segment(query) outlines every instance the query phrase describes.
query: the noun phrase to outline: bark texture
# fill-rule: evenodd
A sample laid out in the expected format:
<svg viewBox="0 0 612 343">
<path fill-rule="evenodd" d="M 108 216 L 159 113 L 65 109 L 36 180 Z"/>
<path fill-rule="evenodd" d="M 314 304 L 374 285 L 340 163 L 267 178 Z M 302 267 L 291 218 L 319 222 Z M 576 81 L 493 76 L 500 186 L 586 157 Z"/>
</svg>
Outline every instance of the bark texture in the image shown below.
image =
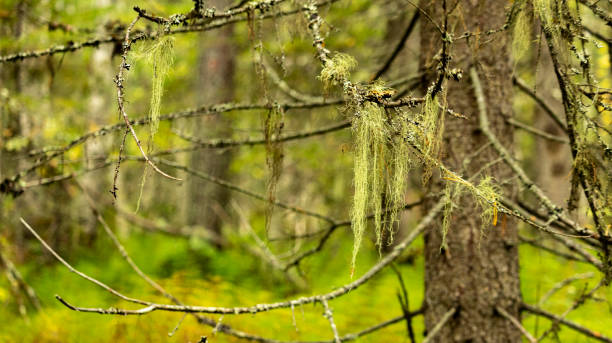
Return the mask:
<svg viewBox="0 0 612 343">
<path fill-rule="evenodd" d="M 500 214 L 496 227 L 489 223 L 481 227 L 480 211 L 469 193 L 456 200 L 447 237 L 447 249 L 442 249 L 441 219 L 425 234 L 425 316 L 426 330 L 431 331 L 449 309 L 456 308 L 455 314 L 435 337 L 434 342 L 521 342 L 520 332 L 506 319 L 496 312 L 496 307 L 501 307 L 518 319 L 520 299 L 517 227 L 513 220 Z M 441 160 L 449 167 L 467 178 L 498 157 L 492 146 L 481 150 L 488 141 L 479 128 L 476 98 L 469 76 L 469 67 L 476 67 L 485 93 L 491 129 L 508 149 L 512 144 L 512 127 L 503 120 L 512 115 L 512 64 L 509 53 L 507 32 L 492 35 L 484 35 L 453 41 L 450 68 L 462 68 L 464 77 L 459 81 L 448 81 L 446 86 L 448 105 L 454 111 L 465 115 L 468 119 L 461 119 L 446 115 L 444 141 Z M 447 2 L 448 20 L 448 31 L 456 36 L 466 31 L 483 32 L 504 26 L 507 0 L 460 0 Z M 423 84 L 424 89 L 437 77 L 436 65 L 426 65 L 443 50 L 439 31 L 423 17 L 421 33 L 422 53 L 420 60 L 421 68 L 427 72 Z M 421 1 L 421 7 L 443 28 L 445 13 L 443 1 Z M 510 170 L 502 163 L 498 163 L 481 173 L 494 177 L 498 184 L 512 176 Z M 442 182 L 438 181 L 432 184 L 433 191 L 441 190 Z M 463 163 L 467 156 L 471 158 L 468 164 Z M 513 190 L 505 188 L 504 195 Z M 478 183 L 480 177 L 473 182 Z"/>
</svg>

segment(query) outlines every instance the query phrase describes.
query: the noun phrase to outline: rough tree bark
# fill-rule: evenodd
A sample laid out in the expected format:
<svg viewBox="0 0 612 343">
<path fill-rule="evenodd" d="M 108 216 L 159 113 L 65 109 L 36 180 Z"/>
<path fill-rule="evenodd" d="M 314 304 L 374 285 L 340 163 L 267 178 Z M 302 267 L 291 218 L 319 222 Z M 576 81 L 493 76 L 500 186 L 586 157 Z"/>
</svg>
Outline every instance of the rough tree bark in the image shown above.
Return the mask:
<svg viewBox="0 0 612 343">
<path fill-rule="evenodd" d="M 425 234 L 425 322 L 428 333 L 438 323 L 445 313 L 454 308 L 458 309 L 451 319 L 435 337 L 434 342 L 521 342 L 520 332 L 506 319 L 497 313 L 495 307 L 501 307 L 518 319 L 520 301 L 517 226 L 510 218 L 500 216 L 496 227 L 487 222 L 481 228 L 480 211 L 471 195 L 465 195 L 456 201 L 447 238 L 447 249 L 442 249 L 441 219 Z M 459 82 L 451 81 L 447 82 L 448 106 L 454 111 L 464 114 L 468 119 L 446 116 L 442 159 L 444 164 L 468 177 L 480 170 L 486 164 L 499 157 L 490 146 L 475 155 L 487 142 L 478 125 L 478 107 L 469 75 L 470 66 L 476 67 L 484 90 L 491 129 L 508 148 L 512 143 L 512 129 L 503 119 L 512 115 L 512 66 L 506 32 L 493 35 L 484 35 L 453 41 L 451 68 L 462 68 L 464 77 Z M 460 0 L 447 2 L 448 30 L 458 35 L 466 31 L 483 32 L 504 26 L 507 1 L 503 0 Z M 427 65 L 441 50 L 442 44 L 440 34 L 430 21 L 423 19 L 421 32 L 422 54 L 420 60 L 421 68 L 427 72 L 423 85 L 425 89 L 436 77 L 436 65 Z M 439 26 L 443 27 L 445 11 L 442 1 L 423 0 L 421 6 Z M 510 170 L 501 162 L 482 173 L 494 177 L 498 184 L 511 176 Z M 434 192 L 443 186 L 440 181 L 433 185 Z M 463 160 L 471 155 L 471 163 L 464 165 Z M 508 188 L 503 194 L 510 194 Z"/>
</svg>

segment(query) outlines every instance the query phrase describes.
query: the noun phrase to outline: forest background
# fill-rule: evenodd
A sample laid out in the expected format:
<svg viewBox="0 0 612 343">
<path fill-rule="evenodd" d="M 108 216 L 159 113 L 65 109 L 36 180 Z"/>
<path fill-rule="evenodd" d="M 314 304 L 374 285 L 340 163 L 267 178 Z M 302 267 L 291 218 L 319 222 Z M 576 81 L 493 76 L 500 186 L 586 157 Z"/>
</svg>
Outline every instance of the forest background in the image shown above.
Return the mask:
<svg viewBox="0 0 612 343">
<path fill-rule="evenodd" d="M 195 317 L 173 312 L 154 312 L 141 316 L 116 316 L 73 312 L 55 298 L 56 294 L 80 306 L 96 308 L 126 308 L 124 302 L 69 271 L 35 239 L 20 220 L 21 216 L 56 251 L 75 268 L 125 293 L 163 304 L 169 300 L 134 271 L 113 240 L 116 236 L 133 262 L 157 284 L 184 303 L 217 306 L 244 306 L 324 293 L 355 280 L 393 248 L 393 243 L 379 247 L 373 228 L 368 228 L 353 266 L 354 239 L 350 224 L 353 201 L 354 132 L 349 128 L 346 106 L 340 103 L 343 88 L 326 85 L 309 30 L 308 16 L 283 13 L 303 5 L 295 0 L 267 10 L 270 18 L 257 20 L 258 8 L 238 18 L 236 23 L 211 30 L 163 36 L 164 26 L 143 18 L 134 28 L 134 34 L 158 34 L 160 39 L 135 41 L 126 58 L 123 103 L 131 119 L 152 117 L 151 123 L 133 126 L 143 148 L 159 168 L 182 181 L 171 180 L 146 165 L 130 133 L 112 128 L 124 122 L 118 107 L 117 71 L 122 63 L 123 36 L 138 7 L 163 18 L 195 8 L 191 1 L 150 1 L 2 0 L 0 7 L 0 54 L 3 58 L 24 51 L 37 51 L 60 45 L 67 50 L 2 61 L 0 68 L 1 155 L 0 265 L 4 274 L 0 281 L 0 342 L 195 342 L 205 335 L 212 342 L 243 341 L 221 331 L 221 325 L 202 326 Z M 381 75 L 376 96 L 424 96 L 420 67 L 419 22 L 427 20 L 410 0 L 366 1 L 332 1 L 320 6 L 326 49 L 351 55 L 357 63 L 349 77 L 357 84 L 368 84 Z M 532 11 L 524 44 L 513 48 L 514 93 L 512 101 L 516 124 L 514 147 L 516 160 L 556 204 L 565 204 L 572 195 L 569 185 L 573 166 L 565 140 L 537 102 L 542 99 L 552 112 L 563 113 L 563 104 L 546 47 Z M 597 284 L 602 272 L 593 266 L 553 252 L 559 247 L 541 232 L 521 222 L 519 251 L 522 300 L 552 313 L 561 313 L 581 302 L 566 318 L 605 336 L 612 337 L 612 289 L 605 285 L 583 302 L 585 291 Z M 330 303 L 336 327 L 342 336 L 419 309 L 424 297 L 424 242 L 420 236 L 393 264 L 357 290 Z M 253 334 L 287 340 L 328 340 L 334 337 L 323 304 L 314 303 L 250 316 L 210 315 L 214 321 Z M 587 32 L 592 76 L 603 90 L 601 104 L 610 106 L 611 70 L 611 26 L 587 8 L 575 2 Z M 407 236 L 425 213 L 419 208 L 431 193 L 420 172 L 410 172 L 402 199 L 408 205 L 392 228 L 398 240 Z M 400 322 L 359 338 L 360 342 L 410 342 L 407 327 Z M 563 326 L 556 326 L 544 341 L 581 342 L 599 341 Z M 549 320 L 527 313 L 521 324 L 537 338 L 551 327 Z M 602 125 L 602 140 L 610 146 L 611 111 L 605 108 L 595 114 Z M 582 198 L 572 216 L 578 222 L 593 229 L 586 200 Z M 207 0 L 203 5 L 211 16 L 239 3 Z M 412 318 L 412 329 L 420 342 L 425 329 L 422 315 Z M 82 48 L 78 44 L 96 37 L 112 37 L 112 43 L 98 41 Z M 609 17 L 610 1 L 598 2 Z M 279 144 L 269 138 L 295 135 Z M 498 34 L 513 34 L 515 23 Z M 116 162 L 122 148 L 125 159 L 119 167 Z M 270 206 L 271 200 L 290 206 Z M 469 70 L 461 70 L 464 79 L 469 79 Z"/>
</svg>

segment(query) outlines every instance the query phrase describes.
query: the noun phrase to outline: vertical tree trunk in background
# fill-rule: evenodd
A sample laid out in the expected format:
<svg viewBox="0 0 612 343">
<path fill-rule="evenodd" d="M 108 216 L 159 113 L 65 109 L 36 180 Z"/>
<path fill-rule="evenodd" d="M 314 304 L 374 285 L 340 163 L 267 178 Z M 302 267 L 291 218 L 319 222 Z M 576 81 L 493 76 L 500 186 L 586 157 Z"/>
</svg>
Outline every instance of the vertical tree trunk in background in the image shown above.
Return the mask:
<svg viewBox="0 0 612 343">
<path fill-rule="evenodd" d="M 470 194 L 455 200 L 457 206 L 453 212 L 447 239 L 448 249 L 442 250 L 441 218 L 425 235 L 425 318 L 426 328 L 429 333 L 447 311 L 455 307 L 457 311 L 435 338 L 434 342 L 521 342 L 520 332 L 506 319 L 497 313 L 495 308 L 499 306 L 518 319 L 520 301 L 517 226 L 510 218 L 500 216 L 497 226 L 485 222 L 484 234 L 481 234 L 480 210 Z M 477 103 L 469 75 L 469 67 L 476 66 L 485 93 L 491 130 L 505 146 L 510 147 L 512 143 L 512 129 L 503 119 L 512 115 L 511 99 L 512 91 L 511 73 L 512 69 L 506 33 L 501 33 L 491 36 L 485 35 L 453 41 L 451 67 L 462 68 L 464 76 L 460 82 L 448 81 L 448 107 L 467 116 L 467 120 L 446 116 L 442 161 L 453 170 L 462 172 L 463 176 L 469 177 L 486 164 L 499 157 L 491 146 L 474 156 L 474 152 L 483 147 L 488 141 L 479 129 Z M 455 1 L 448 1 L 447 8 L 454 9 L 449 16 L 448 27 L 452 34 L 458 35 L 466 31 L 479 32 L 500 28 L 505 22 L 505 8 L 510 2 L 503 0 L 460 0 L 455 8 Z M 428 68 L 425 64 L 441 51 L 442 44 L 439 31 L 427 20 L 423 19 L 421 33 L 422 53 L 420 61 L 423 69 Z M 423 0 L 420 5 L 442 28 L 444 21 L 444 9 L 441 1 Z M 498 184 L 508 179 L 512 174 L 503 163 L 497 163 L 482 174 L 494 177 Z M 427 87 L 436 76 L 435 65 L 430 68 L 423 87 Z M 471 162 L 464 169 L 463 160 L 471 155 Z M 442 187 L 438 182 L 434 187 L 434 191 Z"/>
<path fill-rule="evenodd" d="M 199 62 L 199 82 L 198 86 L 201 95 L 199 99 L 200 103 L 210 104 L 232 100 L 234 87 L 234 54 L 231 37 L 233 30 L 230 26 L 214 32 L 202 35 Z M 227 189 L 212 184 L 197 178 L 190 178 L 188 186 L 187 223 L 191 225 L 198 225 L 207 229 L 219 234 L 222 227 L 222 214 L 226 207 L 230 195 Z M 231 151 L 209 150 L 205 149 L 192 152 L 190 164 L 192 168 L 205 172 L 222 179 L 227 179 L 228 169 L 232 158 Z M 228 137 L 231 133 L 229 122 L 220 116 L 209 116 L 198 120 L 198 125 L 193 134 L 200 137 Z M 228 1 L 218 0 L 206 4 L 221 9 L 228 5 Z"/>
<path fill-rule="evenodd" d="M 16 149 L 10 149 L 5 144 L 10 140 L 22 137 L 29 137 L 27 118 L 19 104 L 15 104 L 10 101 L 23 91 L 23 71 L 20 63 L 13 64 L 3 64 L 0 68 L 0 112 L 0 140 L 2 144 L 0 148 L 0 183 L 16 174 L 20 167 L 20 157 L 27 146 Z M 0 28 L 0 35 L 13 37 L 17 41 L 23 33 L 27 6 L 26 1 L 20 1 L 15 6 L 14 10 L 16 14 L 14 22 L 10 21 Z M 17 227 L 13 225 L 7 223 L 16 223 L 16 218 L 10 214 L 16 206 L 12 201 L 10 210 L 5 208 L 10 201 L 4 197 L 16 196 L 9 193 L 0 193 L 0 221 L 10 227 Z M 23 242 L 24 238 L 23 231 L 17 230 L 13 232 L 3 232 L 13 236 L 13 242 L 17 247 L 25 246 Z M 22 262 L 24 250 L 16 249 L 16 262 Z M 13 188 L 13 185 L 6 184 L 1 187 Z"/>
<path fill-rule="evenodd" d="M 570 189 L 567 185 L 572 167 L 571 163 L 572 159 L 569 145 L 536 137 L 536 158 L 537 182 L 555 204 L 564 204 L 569 198 Z M 538 65 L 536 94 L 541 97 L 562 119 L 564 111 L 560 94 L 556 99 L 552 92 L 558 89 L 558 82 L 555 76 L 549 52 L 543 41 L 539 60 L 533 59 Z M 562 130 L 550 117 L 544 110 L 536 105 L 535 112 L 535 126 L 540 129 L 550 134 L 561 137 L 565 135 Z"/>
</svg>

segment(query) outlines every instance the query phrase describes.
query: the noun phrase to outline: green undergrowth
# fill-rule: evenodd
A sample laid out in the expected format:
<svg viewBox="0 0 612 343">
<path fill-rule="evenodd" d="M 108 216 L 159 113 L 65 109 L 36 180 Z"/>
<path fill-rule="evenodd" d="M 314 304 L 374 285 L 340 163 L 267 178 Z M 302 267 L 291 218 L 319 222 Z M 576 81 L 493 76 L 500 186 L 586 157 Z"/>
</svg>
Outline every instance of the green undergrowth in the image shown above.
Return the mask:
<svg viewBox="0 0 612 343">
<path fill-rule="evenodd" d="M 331 238 L 327 249 L 306 261 L 301 268 L 313 286 L 311 291 L 290 295 L 287 288 L 270 281 L 269 275 L 261 271 L 261 262 L 238 249 L 218 251 L 205 242 L 137 233 L 123 240 L 128 251 L 143 270 L 185 303 L 212 306 L 244 306 L 327 292 L 350 281 L 350 277 L 344 272 L 352 250 L 348 230 Z M 43 310 L 37 313 L 29 312 L 29 320 L 21 319 L 13 306 L 0 306 L 0 342 L 152 342 L 192 342 L 206 335 L 213 342 L 241 342 L 223 334 L 213 335 L 212 328 L 199 326 L 193 317 L 187 316 L 173 337 L 167 337 L 183 316 L 179 313 L 156 312 L 143 316 L 109 316 L 73 312 L 60 305 L 53 297 L 56 293 L 73 303 L 83 306 L 137 308 L 131 304 L 126 304 L 56 264 L 45 268 L 38 268 L 38 260 L 18 267 L 41 298 Z M 387 269 L 367 284 L 345 296 L 329 302 L 341 335 L 357 331 L 402 314 L 395 294 L 399 289 L 397 277 Z M 252 315 L 213 317 L 240 330 L 283 340 L 329 340 L 333 335 L 320 305 L 310 305 Z M 126 294 L 163 303 L 168 301 L 154 292 L 132 272 L 110 243 L 102 240 L 95 249 L 83 250 L 69 260 L 75 267 L 105 282 Z M 523 301 L 534 305 L 556 283 L 577 273 L 595 272 L 592 268 L 580 263 L 570 262 L 528 246 L 520 246 Z M 422 239 L 418 239 L 401 258 L 399 265 L 409 296 L 411 310 L 418 308 L 423 300 L 423 276 Z M 609 314 L 612 292 L 609 288 L 597 293 L 604 301 L 589 301 L 567 317 L 602 334 L 612 335 L 612 318 Z M 550 298 L 542 307 L 559 314 L 570 306 L 587 283 L 592 288 L 598 279 L 592 278 L 575 282 Z M 360 338 L 357 342 L 409 342 L 404 324 L 398 323 L 371 335 Z M 356 275 L 360 276 L 379 260 L 375 249 L 368 249 L 358 257 Z M 523 325 L 533 333 L 540 334 L 551 325 L 548 321 L 524 314 Z M 559 337 L 562 342 L 595 342 L 561 326 Z M 416 317 L 413 322 L 418 342 L 422 341 L 423 325 L 422 317 Z M 0 295 L 9 291 L 3 278 L 0 282 Z M 366 241 L 373 246 L 376 238 L 371 235 Z M 407 257 L 414 253 L 418 256 L 412 260 Z M 592 313 L 601 313 L 595 321 Z M 543 342 L 554 342 L 551 337 Z"/>
</svg>

